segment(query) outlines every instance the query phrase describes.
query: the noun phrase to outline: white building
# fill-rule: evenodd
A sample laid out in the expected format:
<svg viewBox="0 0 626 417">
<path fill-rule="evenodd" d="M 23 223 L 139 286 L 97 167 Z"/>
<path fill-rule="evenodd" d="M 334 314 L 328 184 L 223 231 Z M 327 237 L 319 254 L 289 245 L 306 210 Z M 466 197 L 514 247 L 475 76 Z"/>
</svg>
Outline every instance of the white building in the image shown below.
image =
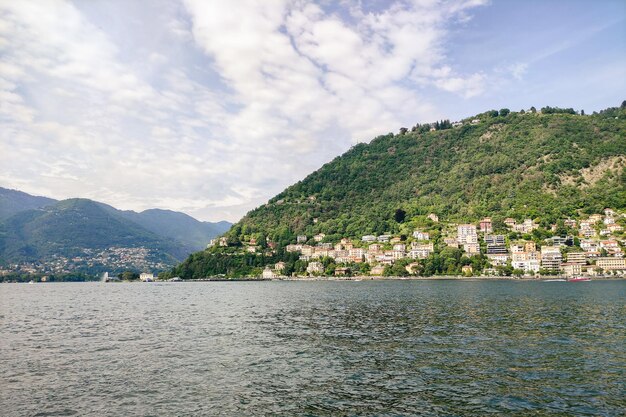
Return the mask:
<svg viewBox="0 0 626 417">
<path fill-rule="evenodd" d="M 154 277 L 153 273 L 141 273 L 140 276 L 140 280 L 144 282 L 150 282 L 154 281 Z"/>
<path fill-rule="evenodd" d="M 477 233 L 477 229 L 475 225 L 471 224 L 463 224 L 458 226 L 457 230 L 458 234 L 457 240 L 459 244 L 477 243 L 478 241 Z"/>
</svg>

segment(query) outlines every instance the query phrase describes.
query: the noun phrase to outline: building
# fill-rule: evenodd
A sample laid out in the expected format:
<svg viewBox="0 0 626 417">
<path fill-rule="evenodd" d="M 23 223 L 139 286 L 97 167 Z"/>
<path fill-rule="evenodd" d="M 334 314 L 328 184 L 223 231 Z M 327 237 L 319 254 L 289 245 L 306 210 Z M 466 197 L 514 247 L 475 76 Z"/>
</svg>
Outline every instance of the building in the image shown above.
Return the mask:
<svg viewBox="0 0 626 417">
<path fill-rule="evenodd" d="M 584 265 L 586 264 L 586 256 L 584 252 L 571 252 L 567 253 L 567 263 L 573 264 Z"/>
<path fill-rule="evenodd" d="M 406 250 L 406 245 L 404 244 L 398 243 L 393 245 L 393 251 L 396 252 L 400 252 L 404 253 Z"/>
<path fill-rule="evenodd" d="M 308 239 L 306 235 L 298 235 L 297 238 L 297 243 L 305 243 Z"/>
<path fill-rule="evenodd" d="M 562 257 L 559 246 L 543 246 L 541 249 L 541 267 L 546 270 L 553 271 L 560 271 L 561 267 Z"/>
<path fill-rule="evenodd" d="M 473 269 L 471 265 L 464 265 L 462 268 L 462 274 L 467 276 L 471 276 L 473 272 Z"/>
<path fill-rule="evenodd" d="M 576 220 L 571 219 L 567 218 L 569 219 L 564 220 L 564 225 L 567 227 L 574 229 L 576 229 L 577 225 L 577 224 Z"/>
<path fill-rule="evenodd" d="M 141 273 L 140 276 L 140 280 L 144 282 L 150 282 L 154 281 L 154 277 L 153 273 Z"/>
<path fill-rule="evenodd" d="M 428 218 L 432 221 L 436 223 L 439 222 L 439 218 L 436 214 L 432 213 L 431 212 L 428 216 Z"/>
<path fill-rule="evenodd" d="M 508 253 L 504 254 L 487 254 L 487 257 L 492 266 L 506 266 L 510 257 Z"/>
<path fill-rule="evenodd" d="M 582 274 L 582 266 L 583 265 L 575 263 L 567 262 L 562 264 L 562 269 L 564 274 L 569 277 L 576 276 L 578 276 Z"/>
<path fill-rule="evenodd" d="M 608 231 L 612 233 L 616 232 L 620 232 L 624 230 L 624 229 L 621 225 L 613 223 L 610 223 L 606 225 Z"/>
<path fill-rule="evenodd" d="M 285 267 L 285 262 L 279 261 L 281 262 L 276 263 L 274 267 L 275 270 L 278 271 L 284 271 Z"/>
<path fill-rule="evenodd" d="M 381 235 L 377 237 L 377 241 L 380 242 L 384 243 L 389 242 L 390 238 L 391 240 L 391 235 Z"/>
<path fill-rule="evenodd" d="M 480 221 L 479 224 L 480 231 L 483 233 L 492 233 L 493 229 L 492 224 L 492 219 L 488 217 L 486 217 Z"/>
<path fill-rule="evenodd" d="M 411 244 L 411 248 L 408 254 L 409 257 L 415 259 L 424 259 L 434 252 L 434 246 L 432 242 L 426 243 L 420 243 L 414 242 Z"/>
<path fill-rule="evenodd" d="M 513 229 L 517 232 L 522 233 L 531 233 L 531 232 L 539 227 L 539 225 L 535 223 L 530 219 L 525 219 L 522 223 L 513 225 Z"/>
<path fill-rule="evenodd" d="M 487 244 L 487 252 L 486 252 L 488 255 L 493 254 L 508 254 L 508 250 L 504 244 Z"/>
<path fill-rule="evenodd" d="M 480 245 L 477 243 L 467 243 L 463 245 L 463 247 L 464 251 L 470 256 L 476 255 L 480 254 Z"/>
<path fill-rule="evenodd" d="M 324 268 L 322 263 L 314 261 L 315 262 L 310 262 L 307 267 L 307 273 L 312 274 L 320 274 L 324 272 Z"/>
<path fill-rule="evenodd" d="M 381 244 L 370 244 L 368 247 L 368 251 L 371 253 L 378 252 L 383 250 L 383 245 Z"/>
<path fill-rule="evenodd" d="M 535 273 L 539 271 L 540 267 L 539 252 L 534 250 L 534 246 L 517 244 L 515 245 L 511 245 L 511 264 L 514 269 L 518 269 L 523 271 L 526 273 Z"/>
<path fill-rule="evenodd" d="M 299 245 L 291 244 L 289 245 L 287 245 L 285 249 L 288 252 L 297 252 L 302 250 L 303 245 L 297 244 Z"/>
<path fill-rule="evenodd" d="M 265 279 L 272 279 L 276 277 L 275 273 L 271 270 L 269 266 L 266 266 L 264 270 L 262 272 L 262 278 Z"/>
<path fill-rule="evenodd" d="M 458 226 L 457 231 L 458 233 L 457 240 L 459 244 L 477 243 L 478 242 L 476 225 L 470 224 L 463 224 Z"/>
<path fill-rule="evenodd" d="M 512 218 L 508 218 L 504 220 L 504 224 L 510 229 L 514 228 L 514 227 L 516 224 L 516 220 Z"/>
<path fill-rule="evenodd" d="M 494 245 L 505 245 L 506 241 L 504 235 L 495 235 L 487 234 L 484 236 L 484 240 L 487 245 L 491 244 Z"/>
<path fill-rule="evenodd" d="M 552 245 L 557 246 L 566 246 L 566 243 L 568 239 L 567 237 L 555 236 L 545 240 L 550 241 Z"/>
<path fill-rule="evenodd" d="M 590 216 L 589 217 L 589 222 L 591 222 L 593 224 L 600 222 L 602 222 L 603 218 L 604 217 L 600 214 L 594 214 Z"/>
<path fill-rule="evenodd" d="M 580 246 L 584 251 L 589 252 L 593 252 L 598 251 L 598 248 L 599 244 L 597 241 L 589 239 L 582 239 L 580 242 Z"/>
<path fill-rule="evenodd" d="M 317 242 L 321 242 L 325 237 L 326 235 L 323 233 L 321 233 L 314 236 L 314 240 Z"/>
<path fill-rule="evenodd" d="M 626 270 L 626 259 L 622 258 L 612 257 L 601 257 L 596 260 L 596 267 L 600 268 L 605 271 Z"/>
<path fill-rule="evenodd" d="M 337 267 L 334 272 L 335 275 L 337 276 L 341 276 L 350 275 L 351 273 L 351 269 L 348 267 Z"/>
<path fill-rule="evenodd" d="M 376 240 L 376 236 L 372 235 L 365 235 L 367 236 L 363 236 L 362 239 L 363 242 L 375 242 Z"/>
<path fill-rule="evenodd" d="M 429 240 L 430 238 L 430 237 L 429 233 L 416 230 L 416 231 L 413 232 L 413 237 L 418 240 Z"/>
<path fill-rule="evenodd" d="M 457 239 L 452 237 L 447 237 L 449 238 L 444 238 L 444 243 L 449 247 L 458 248 L 459 246 Z"/>
</svg>

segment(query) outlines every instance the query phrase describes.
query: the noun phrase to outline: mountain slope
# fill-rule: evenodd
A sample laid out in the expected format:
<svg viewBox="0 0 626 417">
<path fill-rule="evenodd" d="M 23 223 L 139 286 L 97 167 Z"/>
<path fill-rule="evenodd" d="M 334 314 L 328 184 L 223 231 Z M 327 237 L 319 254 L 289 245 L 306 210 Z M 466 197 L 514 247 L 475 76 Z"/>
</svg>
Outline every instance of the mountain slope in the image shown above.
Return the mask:
<svg viewBox="0 0 626 417">
<path fill-rule="evenodd" d="M 161 236 L 176 240 L 181 242 L 195 250 L 200 250 L 205 248 L 211 239 L 226 232 L 230 228 L 231 223 L 223 221 L 214 223 L 208 222 L 201 222 L 183 213 L 168 210 L 154 209 L 150 209 L 139 213 L 128 211 L 122 212 L 124 216 L 147 229 Z"/>
<path fill-rule="evenodd" d="M 56 200 L 44 197 L 34 196 L 28 194 L 20 191 L 8 189 L 0 187 L 0 221 L 9 217 L 21 211 L 36 209 L 54 204 Z"/>
<path fill-rule="evenodd" d="M 475 125 L 467 123 L 463 127 L 426 133 L 382 136 L 368 144 L 360 144 L 272 199 L 268 204 L 250 212 L 232 229 L 231 238 L 262 231 L 277 239 L 277 230 L 286 227 L 294 233 L 319 233 L 354 236 L 371 233 L 399 232 L 400 225 L 393 218 L 397 209 L 403 209 L 408 217 L 433 212 L 452 221 L 474 221 L 484 216 L 525 218 L 530 217 L 553 221 L 566 215 L 577 216 L 579 209 L 587 213 L 598 212 L 605 207 L 622 208 L 626 206 L 625 172 L 626 160 L 626 118 L 622 109 L 620 120 L 608 115 L 584 116 L 565 114 L 510 114 L 505 117 L 478 116 L 482 121 Z"/>
<path fill-rule="evenodd" d="M 5 260 L 42 260 L 58 255 L 71 257 L 81 253 L 82 249 L 104 249 L 112 246 L 129 247 L 149 247 L 159 252 L 158 257 L 170 264 L 185 255 L 189 249 L 183 247 L 177 242 L 171 242 L 120 215 L 114 208 L 87 199 L 69 199 L 40 209 L 23 211 L 6 220 L 3 225 L 0 241 L 0 252 Z"/>
<path fill-rule="evenodd" d="M 492 216 L 496 228 L 502 230 L 505 217 L 536 219 L 545 228 L 560 219 L 598 212 L 607 207 L 622 210 L 626 208 L 626 108 L 609 108 L 599 114 L 583 116 L 548 108 L 545 113 L 487 112 L 464 120 L 462 126 L 452 128 L 448 121 L 443 130 L 431 131 L 418 126 L 415 131 L 397 135 L 390 134 L 376 138 L 371 143 L 358 145 L 270 200 L 267 204 L 250 212 L 226 234 L 229 247 L 219 247 L 193 255 L 171 273 L 187 277 L 197 277 L 218 274 L 241 275 L 267 263 L 282 259 L 281 248 L 296 241 L 296 235 L 325 234 L 324 242 L 337 242 L 344 237 L 356 239 L 369 234 L 410 234 L 417 225 L 423 224 L 428 213 L 435 213 L 447 222 L 475 222 L 484 216 Z M 262 242 L 267 239 L 276 243 L 277 250 L 265 260 L 250 254 L 244 255 L 237 248 L 252 238 Z M 241 260 L 233 257 L 239 252 Z"/>
</svg>

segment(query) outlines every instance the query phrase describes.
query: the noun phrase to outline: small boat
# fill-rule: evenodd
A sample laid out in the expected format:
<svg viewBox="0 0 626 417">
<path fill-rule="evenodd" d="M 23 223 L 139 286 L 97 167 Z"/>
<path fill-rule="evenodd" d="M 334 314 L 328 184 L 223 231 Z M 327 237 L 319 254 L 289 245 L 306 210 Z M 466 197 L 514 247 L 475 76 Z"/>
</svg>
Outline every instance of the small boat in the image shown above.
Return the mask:
<svg viewBox="0 0 626 417">
<path fill-rule="evenodd" d="M 34 282 L 35 281 L 31 280 L 27 283 L 30 284 L 34 284 Z"/>
<path fill-rule="evenodd" d="M 581 276 L 577 277 L 573 277 L 568 279 L 567 281 L 570 282 L 578 282 L 591 281 L 591 278 L 589 277 L 584 277 Z"/>
<path fill-rule="evenodd" d="M 544 282 L 565 282 L 568 280 L 564 279 L 550 279 L 548 280 L 544 280 Z"/>
</svg>

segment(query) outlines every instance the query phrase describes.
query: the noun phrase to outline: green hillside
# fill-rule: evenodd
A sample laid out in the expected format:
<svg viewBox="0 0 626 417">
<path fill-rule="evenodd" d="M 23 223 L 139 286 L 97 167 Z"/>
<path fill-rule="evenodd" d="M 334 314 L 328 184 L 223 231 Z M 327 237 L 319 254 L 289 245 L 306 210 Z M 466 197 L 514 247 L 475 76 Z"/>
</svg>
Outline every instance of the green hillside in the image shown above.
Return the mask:
<svg viewBox="0 0 626 417">
<path fill-rule="evenodd" d="M 185 255 L 185 249 L 162 238 L 118 214 L 112 207 L 86 199 L 69 199 L 40 209 L 23 211 L 7 219 L 0 227 L 0 259 L 16 262 L 21 261 L 44 260 L 56 255 L 72 257 L 79 255 L 83 249 L 102 249 L 113 246 L 136 247 L 142 246 L 156 249 L 160 252 L 159 259 L 170 264 Z"/>
<path fill-rule="evenodd" d="M 127 218 L 160 236 L 166 237 L 183 243 L 195 251 L 200 250 L 205 248 L 211 239 L 226 232 L 230 228 L 231 223 L 225 221 L 219 222 L 201 222 L 186 214 L 169 210 L 155 209 L 150 209 L 138 213 L 131 211 L 120 212 Z"/>
<path fill-rule="evenodd" d="M 622 210 L 626 208 L 626 109 L 622 106 L 591 115 L 579 115 L 570 110 L 545 108 L 543 113 L 487 112 L 464 120 L 462 126 L 452 127 L 449 122 L 438 123 L 436 132 L 421 126 L 376 138 L 368 144 L 359 144 L 273 198 L 266 204 L 250 212 L 227 233 L 229 248 L 220 247 L 194 255 L 173 272 L 189 277 L 221 273 L 236 274 L 281 258 L 280 248 L 295 241 L 296 235 L 326 234 L 325 242 L 337 242 L 343 237 L 356 238 L 369 234 L 409 234 L 416 226 L 425 224 L 427 214 L 434 213 L 447 222 L 475 222 L 484 216 L 491 216 L 499 227 L 505 218 L 534 219 L 544 227 L 568 217 L 576 218 L 600 211 L 606 207 Z M 271 257 L 253 255 L 225 258 L 224 253 L 232 252 L 251 238 L 275 242 L 278 248 Z"/>
<path fill-rule="evenodd" d="M 0 187 L 0 221 L 22 211 L 36 209 L 54 204 L 57 201 L 46 197 L 33 196 L 17 190 L 13 190 Z"/>
</svg>

